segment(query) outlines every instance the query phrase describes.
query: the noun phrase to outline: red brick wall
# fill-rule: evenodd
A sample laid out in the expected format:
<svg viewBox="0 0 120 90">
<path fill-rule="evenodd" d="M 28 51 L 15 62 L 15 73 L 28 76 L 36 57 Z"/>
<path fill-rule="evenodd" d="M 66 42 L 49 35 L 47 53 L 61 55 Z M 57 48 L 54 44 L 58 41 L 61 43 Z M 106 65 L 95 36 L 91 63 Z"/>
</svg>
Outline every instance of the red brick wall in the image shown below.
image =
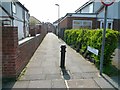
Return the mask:
<svg viewBox="0 0 120 90">
<path fill-rule="evenodd" d="M 12 28 L 14 27 L 5 27 L 3 28 L 2 29 L 2 73 L 4 77 L 9 77 L 10 74 L 12 76 L 10 77 L 15 77 L 16 73 L 15 68 L 15 60 L 17 59 L 16 55 L 17 57 L 18 42 L 18 37 L 17 28 L 16 27 Z"/>
<path fill-rule="evenodd" d="M 60 28 L 68 28 L 68 18 L 66 18 L 60 22 Z"/>
<path fill-rule="evenodd" d="M 114 19 L 113 24 L 113 29 L 116 30 L 120 31 L 120 25 L 119 27 L 120 23 L 120 19 Z"/>
<path fill-rule="evenodd" d="M 47 31 L 44 25 L 43 26 L 41 32 L 42 33 L 38 36 L 36 36 L 30 40 L 19 45 L 18 44 L 18 31 L 16 27 L 3 27 L 2 36 L 2 70 L 3 78 L 17 78 L 18 76 L 29 61 L 32 56 L 39 45 L 41 43 L 47 32 Z"/>
<path fill-rule="evenodd" d="M 0 26 L 0 79 L 2 76 L 2 28 Z M 0 86 L 1 88 L 1 84 Z M 1 82 L 0 81 L 0 83 L 1 83 Z"/>
<path fill-rule="evenodd" d="M 35 36 L 36 34 L 40 34 L 41 32 L 41 25 L 31 25 L 30 28 L 30 34 L 31 36 Z"/>
</svg>

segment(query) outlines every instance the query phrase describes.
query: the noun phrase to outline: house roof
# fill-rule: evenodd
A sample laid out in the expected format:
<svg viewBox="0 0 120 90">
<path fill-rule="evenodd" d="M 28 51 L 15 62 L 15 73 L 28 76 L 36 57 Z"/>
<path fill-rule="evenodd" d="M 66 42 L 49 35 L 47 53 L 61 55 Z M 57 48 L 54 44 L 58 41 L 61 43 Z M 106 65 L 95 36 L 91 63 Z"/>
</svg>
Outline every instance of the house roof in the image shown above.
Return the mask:
<svg viewBox="0 0 120 90">
<path fill-rule="evenodd" d="M 94 17 L 92 18 L 96 17 L 96 14 L 94 13 L 67 13 L 65 16 L 59 19 L 60 22 L 66 18 L 69 17 Z M 53 22 L 53 24 L 54 24 L 58 23 L 58 19 L 57 21 Z M 86 16 L 87 15 L 89 16 Z"/>
<path fill-rule="evenodd" d="M 30 22 L 32 22 L 32 21 L 36 24 L 41 24 L 41 21 L 34 17 L 35 16 L 30 16 Z"/>
<path fill-rule="evenodd" d="M 12 1 L 17 3 L 19 5 L 25 10 L 28 12 L 29 12 L 29 10 L 17 0 L 12 0 Z"/>
<path fill-rule="evenodd" d="M 76 13 L 83 9 L 89 5 L 95 2 L 95 0 L 90 0 L 87 2 L 75 11 Z M 101 8 L 97 8 L 99 9 L 95 12 L 93 13 L 98 14 L 104 9 L 104 5 L 103 4 L 99 7 Z"/>
<path fill-rule="evenodd" d="M 96 0 L 90 0 L 87 2 L 76 10 L 75 12 L 77 13 L 78 12 L 87 6 L 94 2 Z"/>
</svg>

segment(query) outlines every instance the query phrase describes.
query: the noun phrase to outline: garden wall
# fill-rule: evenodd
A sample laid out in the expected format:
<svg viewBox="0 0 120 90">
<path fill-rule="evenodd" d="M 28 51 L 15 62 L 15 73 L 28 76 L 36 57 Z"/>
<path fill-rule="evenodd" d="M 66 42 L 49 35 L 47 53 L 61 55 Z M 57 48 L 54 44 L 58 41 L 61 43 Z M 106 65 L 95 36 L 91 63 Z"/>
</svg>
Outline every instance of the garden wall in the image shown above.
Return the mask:
<svg viewBox="0 0 120 90">
<path fill-rule="evenodd" d="M 26 41 L 21 43 L 18 43 L 21 41 L 18 41 L 18 32 L 17 27 L 2 27 L 2 74 L 3 78 L 11 78 L 16 79 L 24 68 L 29 61 L 32 56 L 36 50 L 37 48 L 40 44 L 45 36 L 47 32 L 47 31 L 44 25 L 43 25 L 41 29 L 41 33 L 35 36 L 29 37 L 27 38 L 31 38 Z"/>
</svg>

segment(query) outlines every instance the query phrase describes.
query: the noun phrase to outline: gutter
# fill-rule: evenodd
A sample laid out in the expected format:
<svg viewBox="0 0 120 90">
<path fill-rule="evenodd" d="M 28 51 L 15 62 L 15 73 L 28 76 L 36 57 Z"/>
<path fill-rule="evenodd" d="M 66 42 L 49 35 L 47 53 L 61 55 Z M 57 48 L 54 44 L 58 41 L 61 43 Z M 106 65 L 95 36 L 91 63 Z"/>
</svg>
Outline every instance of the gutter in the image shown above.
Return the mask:
<svg viewBox="0 0 120 90">
<path fill-rule="evenodd" d="M 94 0 L 90 0 L 87 2 L 75 11 L 76 13 L 83 9 L 89 5 L 94 2 Z"/>
</svg>

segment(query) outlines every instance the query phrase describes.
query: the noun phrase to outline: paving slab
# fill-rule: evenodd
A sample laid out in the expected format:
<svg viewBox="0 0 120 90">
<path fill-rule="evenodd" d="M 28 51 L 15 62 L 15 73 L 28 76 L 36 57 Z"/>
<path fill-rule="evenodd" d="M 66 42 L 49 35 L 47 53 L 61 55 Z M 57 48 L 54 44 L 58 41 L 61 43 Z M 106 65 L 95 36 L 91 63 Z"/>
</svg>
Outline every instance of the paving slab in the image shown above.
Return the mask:
<svg viewBox="0 0 120 90">
<path fill-rule="evenodd" d="M 14 88 L 28 88 L 28 86 L 30 82 L 31 81 L 18 81 L 18 83 L 17 81 L 13 87 Z"/>
<path fill-rule="evenodd" d="M 51 80 L 37 80 L 35 81 L 30 81 L 29 86 L 28 84 L 28 88 L 52 88 Z"/>
<path fill-rule="evenodd" d="M 52 88 L 67 88 L 65 84 L 64 80 L 52 80 Z"/>
<path fill-rule="evenodd" d="M 98 74 L 100 73 L 94 73 L 90 72 L 92 73 L 72 73 L 73 79 L 86 79 L 99 77 Z"/>
<path fill-rule="evenodd" d="M 24 75 L 35 75 L 42 74 L 43 73 L 43 69 L 42 68 L 38 68 L 34 67 L 36 68 L 27 68 L 27 69 Z"/>
<path fill-rule="evenodd" d="M 38 80 L 45 80 L 46 79 L 46 75 L 42 74 L 37 74 L 39 75 L 26 75 L 20 76 L 22 77 L 18 80 L 26 81 L 30 81 L 31 79 L 31 81 Z"/>
<path fill-rule="evenodd" d="M 68 87 L 71 88 L 100 88 L 93 79 L 78 79 L 74 80 L 70 80 L 66 82 L 68 82 Z"/>
<path fill-rule="evenodd" d="M 103 78 L 94 78 L 95 82 L 102 88 L 112 88 L 113 90 L 113 86 L 112 86 Z"/>
<path fill-rule="evenodd" d="M 61 75 L 59 74 L 47 74 L 46 76 L 46 80 L 55 80 L 62 79 Z"/>
</svg>

